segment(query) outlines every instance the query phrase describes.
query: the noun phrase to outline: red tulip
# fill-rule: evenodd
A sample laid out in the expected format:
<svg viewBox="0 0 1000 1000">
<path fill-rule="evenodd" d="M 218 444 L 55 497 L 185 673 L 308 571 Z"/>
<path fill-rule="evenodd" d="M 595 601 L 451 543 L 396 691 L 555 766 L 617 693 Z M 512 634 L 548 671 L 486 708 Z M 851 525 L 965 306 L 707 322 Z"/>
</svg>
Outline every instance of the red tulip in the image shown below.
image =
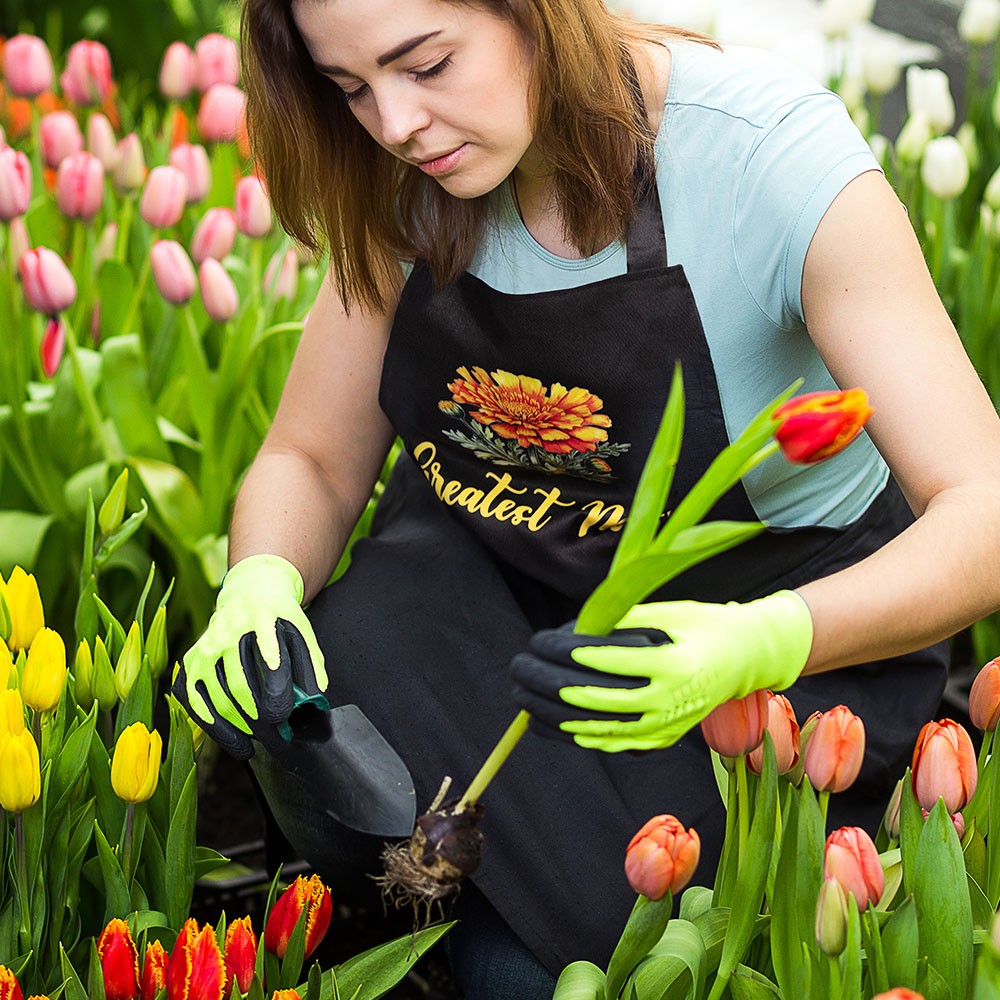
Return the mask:
<svg viewBox="0 0 1000 1000">
<path fill-rule="evenodd" d="M 842 704 L 823 713 L 816 722 L 803 753 L 804 770 L 812 786 L 818 791 L 840 792 L 849 787 L 857 777 L 863 760 L 865 748 L 865 731 L 863 721 Z"/>
<path fill-rule="evenodd" d="M 48 322 L 40 346 L 40 354 L 43 370 L 46 376 L 51 378 L 58 369 L 65 349 L 66 337 L 65 325 L 59 317 L 51 317 Z"/>
<path fill-rule="evenodd" d="M 836 879 L 847 894 L 853 895 L 860 911 L 865 910 L 870 902 L 874 904 L 878 902 L 884 889 L 884 874 L 875 846 L 870 837 L 863 829 L 856 827 L 843 827 L 830 834 L 826 843 L 824 862 L 824 878 Z"/>
<path fill-rule="evenodd" d="M 223 323 L 233 317 L 239 308 L 239 298 L 237 290 L 231 278 L 219 261 L 209 256 L 199 267 L 199 280 L 203 304 L 209 317 L 216 322 Z"/>
<path fill-rule="evenodd" d="M 149 174 L 140 201 L 140 215 L 150 226 L 160 229 L 172 227 L 180 221 L 187 201 L 187 182 L 183 173 L 176 167 L 169 165 L 162 165 L 153 168 Z"/>
<path fill-rule="evenodd" d="M 231 208 L 217 207 L 207 210 L 197 225 L 192 236 L 191 247 L 191 255 L 195 262 L 200 264 L 210 256 L 220 261 L 232 251 L 237 231 L 236 216 Z"/>
<path fill-rule="evenodd" d="M 57 313 L 67 308 L 75 301 L 77 289 L 73 277 L 59 255 L 47 247 L 39 247 L 21 255 L 18 266 L 25 296 L 32 308 L 47 314 Z"/>
<path fill-rule="evenodd" d="M 694 829 L 688 830 L 672 815 L 665 814 L 651 818 L 634 836 L 626 849 L 625 874 L 632 889 L 654 901 L 661 898 L 668 892 L 676 894 L 685 887 L 693 875 L 700 857 L 700 838 Z"/>
<path fill-rule="evenodd" d="M 859 388 L 853 390 L 814 392 L 794 397 L 776 409 L 773 416 L 782 421 L 774 436 L 788 460 L 803 464 L 816 463 L 839 453 L 857 436 L 873 411 L 863 390 Z"/>
<path fill-rule="evenodd" d="M 61 211 L 68 217 L 90 222 L 101 208 L 104 196 L 104 167 L 100 160 L 90 153 L 81 151 L 65 157 L 59 165 L 56 180 L 56 200 Z"/>
<path fill-rule="evenodd" d="M 270 200 L 259 178 L 255 176 L 248 176 L 240 179 L 236 185 L 235 200 L 237 227 L 243 234 L 255 238 L 266 236 L 272 226 L 272 216 Z"/>
<path fill-rule="evenodd" d="M 32 178 L 30 162 L 26 154 L 6 145 L 0 149 L 0 220 L 7 222 L 24 214 L 29 207 L 32 190 Z"/>
<path fill-rule="evenodd" d="M 702 734 L 707 744 L 722 756 L 731 757 L 743 756 L 760 745 L 768 718 L 767 695 L 766 690 L 757 690 L 743 698 L 726 701 L 714 709 L 700 724 Z"/>
<path fill-rule="evenodd" d="M 68 52 L 66 68 L 60 78 L 60 84 L 66 97 L 75 104 L 82 106 L 101 104 L 110 93 L 112 85 L 110 56 L 106 47 L 99 42 L 84 40 L 75 43 Z"/>
<path fill-rule="evenodd" d="M 140 986 L 140 992 L 141 1000 L 154 1000 L 160 990 L 166 986 L 166 973 L 168 961 L 168 954 L 160 942 L 157 940 L 147 944 L 145 958 L 143 965 Z"/>
<path fill-rule="evenodd" d="M 211 33 L 205 35 L 196 42 L 194 50 L 196 63 L 195 84 L 199 91 L 205 92 L 214 85 L 219 84 L 237 85 L 239 78 L 239 63 L 238 50 L 235 42 L 219 33 Z"/>
<path fill-rule="evenodd" d="M 873 1000 L 925 1000 L 924 996 L 906 987 L 896 987 L 888 991 L 879 994 L 873 997 Z"/>
<path fill-rule="evenodd" d="M 278 990 L 274 991 L 271 1000 L 301 1000 L 300 996 L 295 988 L 290 988 L 288 989 Z"/>
<path fill-rule="evenodd" d="M 97 950 L 102 969 L 106 1000 L 135 1000 L 139 995 L 139 971 L 137 950 L 127 924 L 123 920 L 115 918 L 110 921 L 101 933 L 97 943 Z"/>
<path fill-rule="evenodd" d="M 283 959 L 291 935 L 302 910 L 306 911 L 305 957 L 309 956 L 319 944 L 326 933 L 332 916 L 332 901 L 330 891 L 316 874 L 307 879 L 300 876 L 279 896 L 269 914 L 265 926 L 263 943 L 266 950 Z"/>
<path fill-rule="evenodd" d="M 194 86 L 196 71 L 196 56 L 192 49 L 183 42 L 177 41 L 168 46 L 164 53 L 159 72 L 158 83 L 161 94 L 171 100 L 183 100 L 189 96 Z"/>
<path fill-rule="evenodd" d="M 166 973 L 167 1000 L 222 1000 L 226 979 L 225 965 L 213 928 L 207 924 L 200 931 L 196 920 L 188 919 L 185 923 L 169 958 Z"/>
<path fill-rule="evenodd" d="M 183 305 L 193 296 L 197 287 L 197 278 L 191 261 L 181 245 L 175 241 L 167 240 L 158 240 L 151 249 L 150 254 L 153 276 L 161 295 L 169 302 L 176 305 Z"/>
<path fill-rule="evenodd" d="M 6 965 L 0 965 L 0 1000 L 23 1000 L 22 990 L 14 973 Z"/>
<path fill-rule="evenodd" d="M 276 300 L 281 298 L 294 299 L 297 290 L 299 266 L 297 254 L 294 249 L 290 248 L 283 253 L 275 254 L 265 271 L 263 283 L 265 292 Z"/>
<path fill-rule="evenodd" d="M 768 691 L 766 731 L 770 734 L 774 746 L 778 774 L 785 774 L 794 769 L 799 762 L 800 752 L 800 733 L 793 707 L 785 696 Z M 747 764 L 750 770 L 759 775 L 763 759 L 763 748 L 759 746 L 751 751 L 747 756 Z"/>
<path fill-rule="evenodd" d="M 187 200 L 189 204 L 202 200 L 208 193 L 211 185 L 211 167 L 207 152 L 203 146 L 183 143 L 170 150 L 169 163 L 181 171 L 187 182 Z"/>
<path fill-rule="evenodd" d="M 1000 719 L 1000 658 L 995 658 L 983 666 L 975 678 L 969 693 L 969 716 L 973 725 L 980 730 L 994 732 Z"/>
<path fill-rule="evenodd" d="M 99 159 L 106 174 L 112 174 L 118 165 L 120 154 L 114 130 L 108 118 L 100 112 L 94 112 L 89 115 L 87 126 L 87 150 Z"/>
<path fill-rule="evenodd" d="M 245 95 L 241 89 L 233 85 L 225 83 L 216 83 L 206 91 L 200 102 L 197 114 L 197 127 L 202 138 L 207 141 L 228 141 L 237 138 L 245 117 Z"/>
<path fill-rule="evenodd" d="M 123 193 L 130 193 L 136 191 L 141 187 L 146 175 L 146 166 L 140 139 L 136 133 L 130 133 L 120 140 L 117 147 L 118 155 L 118 162 L 113 174 L 114 183 L 117 190 Z"/>
<path fill-rule="evenodd" d="M 943 798 L 949 814 L 958 812 L 965 807 L 975 790 L 978 776 L 975 751 L 969 736 L 962 726 L 950 719 L 944 719 L 937 722 L 929 722 L 921 730 L 916 743 L 911 766 L 913 791 L 922 808 L 931 810 L 939 798 Z"/>
<path fill-rule="evenodd" d="M 32 35 L 20 34 L 10 38 L 3 46 L 3 70 L 8 86 L 13 94 L 20 97 L 32 98 L 52 88 L 54 77 L 54 71 L 51 57 L 47 45 L 42 39 Z"/>
<path fill-rule="evenodd" d="M 229 996 L 234 978 L 241 993 L 248 993 L 253 978 L 257 951 L 257 939 L 252 927 L 251 919 L 247 916 L 230 922 L 225 935 L 224 958 L 226 970 L 225 996 Z"/>
<path fill-rule="evenodd" d="M 40 122 L 40 139 L 44 161 L 47 167 L 56 168 L 65 157 L 81 151 L 83 147 L 83 137 L 76 119 L 70 111 L 58 110 L 44 115 Z"/>
</svg>

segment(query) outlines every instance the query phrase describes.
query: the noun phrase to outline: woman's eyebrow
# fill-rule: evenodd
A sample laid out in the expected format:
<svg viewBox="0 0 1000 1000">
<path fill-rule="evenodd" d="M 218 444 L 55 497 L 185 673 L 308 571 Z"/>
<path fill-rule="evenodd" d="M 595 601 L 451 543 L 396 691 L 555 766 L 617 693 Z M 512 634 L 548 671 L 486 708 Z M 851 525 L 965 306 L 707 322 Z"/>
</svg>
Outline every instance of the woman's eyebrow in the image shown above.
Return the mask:
<svg viewBox="0 0 1000 1000">
<path fill-rule="evenodd" d="M 425 42 L 435 37 L 441 33 L 441 29 L 410 39 L 377 57 L 376 61 L 379 66 L 383 67 L 407 54 Z M 348 70 L 337 66 L 328 66 L 314 63 L 316 69 L 321 73 L 331 75 L 351 75 Z"/>
</svg>

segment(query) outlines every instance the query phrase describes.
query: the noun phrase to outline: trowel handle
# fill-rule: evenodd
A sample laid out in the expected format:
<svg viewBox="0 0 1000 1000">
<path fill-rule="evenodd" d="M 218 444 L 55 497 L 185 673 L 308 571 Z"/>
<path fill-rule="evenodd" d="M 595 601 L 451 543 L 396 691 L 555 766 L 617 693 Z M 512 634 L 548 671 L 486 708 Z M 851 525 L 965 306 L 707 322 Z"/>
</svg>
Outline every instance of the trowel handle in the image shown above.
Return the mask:
<svg viewBox="0 0 1000 1000">
<path fill-rule="evenodd" d="M 299 687 L 293 684 L 294 700 L 293 712 L 304 705 L 313 705 L 323 711 L 329 710 L 330 706 L 329 702 L 325 695 L 321 693 L 310 695 Z M 290 742 L 292 738 L 290 723 L 286 720 L 277 726 L 278 732 L 286 742 Z"/>
</svg>

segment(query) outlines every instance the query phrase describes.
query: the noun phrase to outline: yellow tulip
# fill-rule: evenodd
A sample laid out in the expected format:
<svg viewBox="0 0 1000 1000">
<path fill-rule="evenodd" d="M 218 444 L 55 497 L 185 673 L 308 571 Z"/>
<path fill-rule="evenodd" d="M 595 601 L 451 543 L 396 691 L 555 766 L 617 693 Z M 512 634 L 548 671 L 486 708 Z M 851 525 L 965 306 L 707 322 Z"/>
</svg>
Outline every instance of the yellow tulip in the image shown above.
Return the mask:
<svg viewBox="0 0 1000 1000">
<path fill-rule="evenodd" d="M 14 671 L 14 664 L 12 655 L 8 646 L 1 638 L 0 641 L 0 691 L 11 686 L 10 681 L 11 676 Z"/>
<path fill-rule="evenodd" d="M 17 734 L 24 730 L 24 704 L 20 695 L 16 689 L 5 689 L 0 691 L 0 736 L 7 733 Z"/>
<path fill-rule="evenodd" d="M 24 728 L 19 734 L 7 733 L 0 736 L 0 807 L 10 813 L 20 813 L 34 804 L 40 796 L 40 769 L 38 749 L 30 731 Z"/>
<path fill-rule="evenodd" d="M 25 572 L 20 566 L 15 566 L 5 587 L 5 597 L 12 621 L 10 638 L 8 644 L 12 650 L 28 649 L 37 633 L 44 625 L 44 614 L 37 584 L 34 576 Z"/>
<path fill-rule="evenodd" d="M 90 710 L 95 700 L 93 689 L 94 664 L 90 646 L 86 639 L 80 641 L 75 657 L 73 670 L 74 682 L 74 694 L 77 704 L 86 711 Z"/>
<path fill-rule="evenodd" d="M 138 803 L 146 801 L 153 795 L 157 785 L 162 747 L 162 740 L 155 728 L 151 733 L 142 722 L 136 722 L 122 732 L 115 747 L 111 768 L 111 782 L 116 795 L 128 803 Z"/>
<path fill-rule="evenodd" d="M 52 629 L 43 627 L 37 633 L 31 644 L 21 679 L 21 693 L 25 703 L 36 711 L 49 711 L 57 705 L 62 694 L 68 672 L 65 645 L 60 635 Z"/>
</svg>

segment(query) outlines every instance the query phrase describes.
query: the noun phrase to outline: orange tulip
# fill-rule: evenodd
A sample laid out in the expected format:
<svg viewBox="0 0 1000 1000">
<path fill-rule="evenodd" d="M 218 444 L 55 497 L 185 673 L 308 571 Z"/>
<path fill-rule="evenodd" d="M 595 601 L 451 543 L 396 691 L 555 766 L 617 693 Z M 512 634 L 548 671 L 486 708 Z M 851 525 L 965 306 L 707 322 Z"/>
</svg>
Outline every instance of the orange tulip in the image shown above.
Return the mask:
<svg viewBox="0 0 1000 1000">
<path fill-rule="evenodd" d="M 209 925 L 199 930 L 198 923 L 195 919 L 188 919 L 184 924 L 169 958 L 166 973 L 167 1000 L 222 1000 L 226 977 L 224 962 L 213 928 Z"/>
<path fill-rule="evenodd" d="M 296 990 L 290 987 L 289 989 L 277 990 L 273 993 L 271 1000 L 301 1000 L 300 996 Z"/>
<path fill-rule="evenodd" d="M 97 950 L 103 973 L 104 989 L 107 1000 L 135 1000 L 139 995 L 139 973 L 137 949 L 125 921 L 115 918 L 110 921 L 101 933 L 97 943 Z"/>
<path fill-rule="evenodd" d="M 766 731 L 770 734 L 774 746 L 778 773 L 785 774 L 794 769 L 799 762 L 800 752 L 800 733 L 793 707 L 785 696 L 768 691 Z M 747 763 L 750 770 L 757 774 L 761 771 L 763 756 L 762 746 L 750 751 L 747 757 Z"/>
<path fill-rule="evenodd" d="M 848 895 L 853 895 L 860 911 L 865 910 L 870 902 L 878 903 L 884 889 L 884 874 L 875 846 L 870 837 L 863 829 L 856 827 L 843 827 L 831 833 L 826 842 L 824 862 L 824 878 L 834 878 Z"/>
<path fill-rule="evenodd" d="M 921 730 L 915 746 L 911 768 L 914 794 L 923 809 L 931 810 L 939 798 L 944 799 L 948 813 L 959 812 L 968 802 L 975 790 L 978 776 L 975 750 L 968 734 L 962 726 L 949 718 L 935 722 L 929 722 Z"/>
<path fill-rule="evenodd" d="M 803 752 L 804 770 L 812 786 L 818 791 L 840 792 L 849 787 L 857 777 L 863 760 L 865 747 L 865 733 L 863 721 L 842 704 L 823 713 L 816 722 Z"/>
<path fill-rule="evenodd" d="M 147 944 L 140 984 L 140 992 L 141 1000 L 154 1000 L 160 990 L 166 986 L 166 972 L 168 960 L 168 954 L 160 942 L 157 940 Z"/>
<path fill-rule="evenodd" d="M 633 890 L 654 901 L 663 897 L 667 892 L 676 893 L 685 887 L 693 875 L 700 857 L 700 838 L 694 829 L 688 830 L 672 815 L 665 814 L 651 818 L 634 836 L 626 849 L 625 868 L 626 876 Z"/>
<path fill-rule="evenodd" d="M 743 756 L 760 745 L 768 718 L 767 695 L 766 690 L 757 690 L 743 698 L 726 701 L 713 710 L 701 723 L 701 732 L 707 744 L 721 755 L 727 757 Z"/>
<path fill-rule="evenodd" d="M 881 993 L 873 997 L 873 1000 L 925 1000 L 923 995 L 905 987 L 896 987 L 888 991 Z"/>
<path fill-rule="evenodd" d="M 252 927 L 250 916 L 231 921 L 226 932 L 224 946 L 224 959 L 226 970 L 225 997 L 230 995 L 234 978 L 241 993 L 248 993 L 253 977 L 257 952 L 257 939 Z"/>
<path fill-rule="evenodd" d="M 802 464 L 813 464 L 837 454 L 856 438 L 873 411 L 864 390 L 858 388 L 845 391 L 826 391 L 809 393 L 794 397 L 776 409 L 772 417 L 782 421 L 774 436 L 786 458 L 790 461 Z"/>
<path fill-rule="evenodd" d="M 4 965 L 0 965 L 0 1000 L 23 1000 L 23 996 L 21 988 L 15 975 L 9 968 Z"/>
<path fill-rule="evenodd" d="M 983 666 L 975 678 L 969 693 L 969 716 L 973 725 L 980 730 L 994 732 L 1000 719 L 1000 656 Z"/>
<path fill-rule="evenodd" d="M 966 827 L 964 817 L 961 811 L 951 814 L 952 823 L 960 840 L 965 837 Z M 927 820 L 930 814 L 927 809 L 922 808 L 921 810 L 924 821 Z"/>
<path fill-rule="evenodd" d="M 265 949 L 281 958 L 285 955 L 288 943 L 301 912 L 306 911 L 305 957 L 309 956 L 319 944 L 328 929 L 332 915 L 332 902 L 330 891 L 316 874 L 307 879 L 299 875 L 276 901 L 267 918 L 265 926 L 263 942 Z"/>
</svg>

